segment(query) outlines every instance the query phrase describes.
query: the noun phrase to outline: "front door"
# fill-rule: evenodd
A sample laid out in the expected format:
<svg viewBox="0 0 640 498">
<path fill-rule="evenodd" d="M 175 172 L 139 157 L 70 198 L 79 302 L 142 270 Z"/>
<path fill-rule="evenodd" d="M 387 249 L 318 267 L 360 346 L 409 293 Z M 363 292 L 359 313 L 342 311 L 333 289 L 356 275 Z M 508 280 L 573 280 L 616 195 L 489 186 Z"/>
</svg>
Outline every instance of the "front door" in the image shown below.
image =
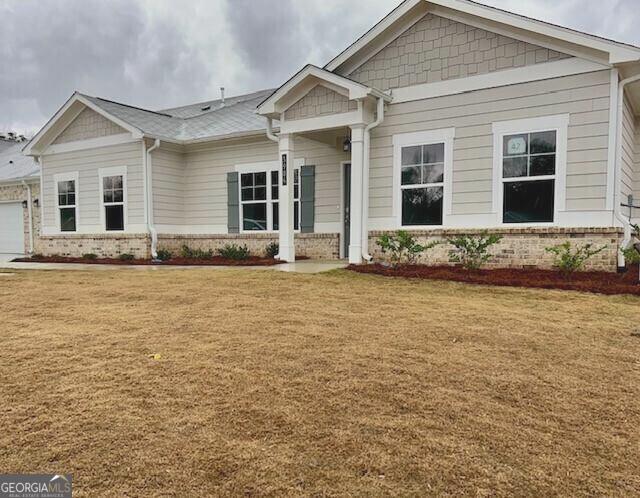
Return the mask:
<svg viewBox="0 0 640 498">
<path fill-rule="evenodd" d="M 345 163 L 343 169 L 343 213 L 343 253 L 345 258 L 349 258 L 350 232 L 350 215 L 351 181 L 351 164 Z"/>
</svg>

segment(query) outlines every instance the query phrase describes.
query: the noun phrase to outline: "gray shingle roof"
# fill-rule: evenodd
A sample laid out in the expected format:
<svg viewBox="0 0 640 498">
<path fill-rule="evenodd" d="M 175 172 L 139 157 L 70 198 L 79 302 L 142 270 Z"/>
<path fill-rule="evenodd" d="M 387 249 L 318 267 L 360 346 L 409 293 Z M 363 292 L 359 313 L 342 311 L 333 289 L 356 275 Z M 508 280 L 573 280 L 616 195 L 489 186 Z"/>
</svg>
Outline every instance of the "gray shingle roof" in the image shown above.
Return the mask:
<svg viewBox="0 0 640 498">
<path fill-rule="evenodd" d="M 37 177 L 39 174 L 39 166 L 35 163 L 33 158 L 22 155 L 22 149 L 24 146 L 24 142 L 17 142 L 0 140 L 0 182 L 4 182 L 17 179 L 21 179 L 29 177 Z"/>
<path fill-rule="evenodd" d="M 274 90 L 265 90 L 245 95 L 227 98 L 223 106 L 221 100 L 215 100 L 156 112 L 86 95 L 81 95 L 105 111 L 144 133 L 154 137 L 177 141 L 190 141 L 264 130 L 266 126 L 265 118 L 256 114 L 255 110 L 258 104 Z"/>
</svg>

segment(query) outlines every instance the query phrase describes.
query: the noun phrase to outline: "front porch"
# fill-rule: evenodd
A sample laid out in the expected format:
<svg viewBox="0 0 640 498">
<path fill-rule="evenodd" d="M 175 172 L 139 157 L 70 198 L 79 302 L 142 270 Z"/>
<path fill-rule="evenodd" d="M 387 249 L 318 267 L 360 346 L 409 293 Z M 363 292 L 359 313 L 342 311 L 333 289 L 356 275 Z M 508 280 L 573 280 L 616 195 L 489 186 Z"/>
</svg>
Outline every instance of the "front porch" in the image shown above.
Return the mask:
<svg viewBox="0 0 640 498">
<path fill-rule="evenodd" d="M 392 99 L 386 94 L 313 66 L 307 66 L 258 107 L 258 113 L 268 118 L 267 137 L 278 143 L 279 185 L 279 202 L 278 206 L 280 259 L 289 262 L 295 261 L 296 251 L 295 233 L 296 229 L 295 206 L 296 200 L 294 170 L 296 163 L 295 138 L 302 137 L 318 140 L 344 149 L 347 159 L 340 164 L 340 201 L 341 205 L 340 236 L 340 257 L 347 257 L 350 263 L 358 264 L 370 258 L 368 254 L 369 152 L 371 130 L 383 120 L 385 102 Z M 273 120 L 279 120 L 279 134 L 274 134 L 272 128 Z M 306 198 L 313 202 L 314 192 L 308 192 Z M 304 213 L 305 205 L 302 199 L 300 208 Z M 300 180 L 300 188 L 304 189 L 306 185 Z"/>
</svg>

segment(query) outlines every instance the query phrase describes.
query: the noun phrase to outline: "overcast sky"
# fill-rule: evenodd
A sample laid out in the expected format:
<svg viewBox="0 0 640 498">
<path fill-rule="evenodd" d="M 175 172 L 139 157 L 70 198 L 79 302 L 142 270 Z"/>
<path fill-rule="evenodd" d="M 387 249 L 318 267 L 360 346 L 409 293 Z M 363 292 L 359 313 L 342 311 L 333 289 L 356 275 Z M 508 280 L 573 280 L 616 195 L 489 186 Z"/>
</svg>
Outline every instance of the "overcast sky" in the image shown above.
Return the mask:
<svg viewBox="0 0 640 498">
<path fill-rule="evenodd" d="M 323 65 L 399 4 L 399 0 L 45 0 L 0 0 L 0 130 L 32 134 L 40 128 L 75 90 L 151 109 L 160 109 L 217 98 L 220 86 L 227 87 L 227 95 L 235 95 L 279 85 L 306 63 Z M 483 0 L 489 4 L 530 16 L 634 44 L 640 45 L 640 11 L 637 0 Z"/>
</svg>

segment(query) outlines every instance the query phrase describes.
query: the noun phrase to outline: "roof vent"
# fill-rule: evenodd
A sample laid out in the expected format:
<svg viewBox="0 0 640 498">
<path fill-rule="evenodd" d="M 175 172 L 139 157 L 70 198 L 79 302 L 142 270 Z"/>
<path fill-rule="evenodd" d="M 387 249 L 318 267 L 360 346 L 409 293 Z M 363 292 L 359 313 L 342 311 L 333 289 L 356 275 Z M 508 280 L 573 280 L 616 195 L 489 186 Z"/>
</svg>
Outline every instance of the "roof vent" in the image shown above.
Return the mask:
<svg viewBox="0 0 640 498">
<path fill-rule="evenodd" d="M 211 105 L 207 105 L 203 107 L 202 106 L 201 111 L 207 111 L 211 110 Z"/>
<path fill-rule="evenodd" d="M 220 87 L 221 97 L 221 105 L 224 106 L 225 104 L 225 87 Z"/>
</svg>

